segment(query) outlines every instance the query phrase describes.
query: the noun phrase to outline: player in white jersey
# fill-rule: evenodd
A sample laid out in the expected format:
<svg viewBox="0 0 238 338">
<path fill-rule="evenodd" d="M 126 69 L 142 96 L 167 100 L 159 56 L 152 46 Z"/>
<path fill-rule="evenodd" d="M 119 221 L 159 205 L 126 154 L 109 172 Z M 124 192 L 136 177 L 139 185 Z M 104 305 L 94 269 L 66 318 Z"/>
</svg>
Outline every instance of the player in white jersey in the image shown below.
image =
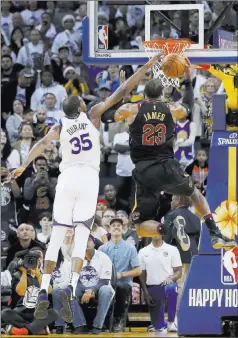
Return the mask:
<svg viewBox="0 0 238 338">
<path fill-rule="evenodd" d="M 125 82 L 125 75 L 122 71 L 120 75 L 122 84 L 106 101 L 98 104 L 93 107 L 90 112 L 90 120 L 85 112 L 86 108 L 84 101 L 79 96 L 72 96 L 64 100 L 63 105 L 63 109 L 66 117 L 62 119 L 60 124 L 54 125 L 46 136 L 35 144 L 29 153 L 27 158 L 21 167 L 17 169 L 12 173 L 12 177 L 17 178 L 34 159 L 42 153 L 49 143 L 55 140 L 60 140 L 62 149 L 62 161 L 60 165 L 60 169 L 61 173 L 58 179 L 53 211 L 53 227 L 49 245 L 45 256 L 44 269 L 42 280 L 41 289 L 35 311 L 35 317 L 38 319 L 43 319 L 47 317 L 49 303 L 47 294 L 52 273 L 56 263 L 59 250 L 64 241 L 67 229 L 74 228 L 74 248 L 72 254 L 72 270 L 70 283 L 69 287 L 60 293 L 63 306 L 61 313 L 66 322 L 72 322 L 71 299 L 74 296 L 81 268 L 84 260 L 87 243 L 96 208 L 99 185 L 100 148 L 99 133 L 99 129 L 102 115 L 117 103 L 125 96 L 129 94 L 134 87 L 157 60 L 158 60 L 159 54 L 153 58 L 130 78 Z M 92 293 L 92 289 L 86 292 Z"/>
</svg>

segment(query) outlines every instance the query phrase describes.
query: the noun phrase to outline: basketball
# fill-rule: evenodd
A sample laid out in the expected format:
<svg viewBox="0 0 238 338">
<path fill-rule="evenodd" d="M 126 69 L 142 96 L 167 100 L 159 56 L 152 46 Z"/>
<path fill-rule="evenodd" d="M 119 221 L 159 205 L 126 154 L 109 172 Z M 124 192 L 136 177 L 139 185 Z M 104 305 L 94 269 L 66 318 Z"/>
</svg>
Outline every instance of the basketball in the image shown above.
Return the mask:
<svg viewBox="0 0 238 338">
<path fill-rule="evenodd" d="M 164 58 L 162 62 L 161 68 L 165 75 L 171 78 L 180 78 L 183 74 L 185 70 L 185 59 L 181 56 L 177 54 L 173 53 L 164 57 Z"/>
</svg>

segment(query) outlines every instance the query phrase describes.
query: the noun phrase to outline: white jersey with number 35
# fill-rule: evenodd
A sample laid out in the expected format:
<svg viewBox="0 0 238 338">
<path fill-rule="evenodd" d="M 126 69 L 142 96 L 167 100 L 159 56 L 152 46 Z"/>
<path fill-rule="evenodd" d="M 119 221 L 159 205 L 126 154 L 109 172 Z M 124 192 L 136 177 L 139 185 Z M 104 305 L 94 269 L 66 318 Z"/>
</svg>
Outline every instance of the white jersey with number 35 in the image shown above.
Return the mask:
<svg viewBox="0 0 238 338">
<path fill-rule="evenodd" d="M 81 112 L 78 118 L 72 119 L 65 117 L 61 119 L 61 128 L 60 139 L 62 154 L 62 161 L 60 165 L 60 171 L 62 171 L 69 167 L 75 166 L 92 167 L 99 171 L 100 163 L 100 145 L 99 132 L 94 126 L 89 119 L 85 113 Z"/>
</svg>

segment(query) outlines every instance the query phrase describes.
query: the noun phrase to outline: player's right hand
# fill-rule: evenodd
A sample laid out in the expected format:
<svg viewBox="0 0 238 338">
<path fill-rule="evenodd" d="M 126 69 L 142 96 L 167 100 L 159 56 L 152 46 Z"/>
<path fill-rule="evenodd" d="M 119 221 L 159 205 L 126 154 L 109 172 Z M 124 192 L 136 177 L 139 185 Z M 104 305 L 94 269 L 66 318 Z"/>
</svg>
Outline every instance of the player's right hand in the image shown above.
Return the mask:
<svg viewBox="0 0 238 338">
<path fill-rule="evenodd" d="M 20 167 L 16 169 L 11 173 L 11 177 L 14 179 L 20 176 L 21 176 L 25 169 L 22 165 L 21 167 Z"/>
</svg>

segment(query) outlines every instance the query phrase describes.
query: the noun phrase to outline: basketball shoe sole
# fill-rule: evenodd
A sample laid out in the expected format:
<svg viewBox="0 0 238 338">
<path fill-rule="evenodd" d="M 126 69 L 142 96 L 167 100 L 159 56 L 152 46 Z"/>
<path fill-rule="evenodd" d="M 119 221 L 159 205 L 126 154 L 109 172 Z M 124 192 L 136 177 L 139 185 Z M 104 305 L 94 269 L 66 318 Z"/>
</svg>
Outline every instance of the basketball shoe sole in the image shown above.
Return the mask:
<svg viewBox="0 0 238 338">
<path fill-rule="evenodd" d="M 186 223 L 184 218 L 181 216 L 177 216 L 173 222 L 174 226 L 176 230 L 176 238 L 181 247 L 183 251 L 188 251 L 190 247 L 190 239 L 188 235 L 187 235 L 185 231 L 185 227 Z"/>
</svg>

